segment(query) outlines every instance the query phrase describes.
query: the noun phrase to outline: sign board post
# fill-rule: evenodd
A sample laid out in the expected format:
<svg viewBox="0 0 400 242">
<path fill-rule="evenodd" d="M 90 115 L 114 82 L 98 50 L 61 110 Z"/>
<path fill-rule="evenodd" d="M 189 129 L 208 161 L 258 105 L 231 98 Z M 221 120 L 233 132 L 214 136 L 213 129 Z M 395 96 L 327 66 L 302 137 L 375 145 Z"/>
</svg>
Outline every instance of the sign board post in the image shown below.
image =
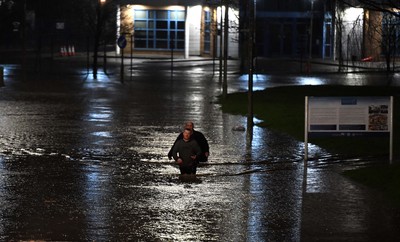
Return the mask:
<svg viewBox="0 0 400 242">
<path fill-rule="evenodd" d="M 391 163 L 393 156 L 393 97 L 310 97 L 306 96 L 305 101 L 305 162 L 308 158 L 308 135 L 343 137 L 366 136 L 389 134 L 390 143 L 389 152 L 389 158 Z"/>
<path fill-rule="evenodd" d="M 125 48 L 127 44 L 127 39 L 126 41 L 125 35 L 122 35 L 118 38 L 117 43 L 118 46 L 121 50 L 121 63 L 120 80 L 122 84 L 124 81 L 124 48 Z"/>
<path fill-rule="evenodd" d="M 308 96 L 306 96 L 305 99 L 305 111 L 304 134 L 304 150 L 305 154 L 304 155 L 304 164 L 306 167 L 306 163 L 308 159 L 308 112 L 309 114 L 308 107 Z"/>
</svg>

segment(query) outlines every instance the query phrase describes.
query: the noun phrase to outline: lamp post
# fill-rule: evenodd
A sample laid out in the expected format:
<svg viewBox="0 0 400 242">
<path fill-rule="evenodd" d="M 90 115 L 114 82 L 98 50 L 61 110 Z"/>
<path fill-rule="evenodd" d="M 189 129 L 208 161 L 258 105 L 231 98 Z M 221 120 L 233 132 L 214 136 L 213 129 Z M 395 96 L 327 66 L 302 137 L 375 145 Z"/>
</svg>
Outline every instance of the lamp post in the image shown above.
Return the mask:
<svg viewBox="0 0 400 242">
<path fill-rule="evenodd" d="M 255 25 L 256 21 L 255 16 L 255 0 L 249 0 L 248 3 L 248 11 L 249 13 L 248 18 L 249 16 L 248 23 L 248 33 L 249 37 L 248 44 L 249 58 L 248 87 L 248 111 L 247 124 L 248 136 L 250 136 L 250 140 L 252 139 L 253 119 L 254 114 L 253 111 L 253 80 L 254 64 L 253 60 L 254 56 L 253 57 L 255 38 Z"/>
<path fill-rule="evenodd" d="M 102 9 L 101 9 L 104 4 L 105 4 L 106 0 L 99 0 L 97 5 L 96 8 L 96 25 L 95 34 L 94 45 L 93 64 L 93 79 L 97 79 L 98 65 L 98 55 L 99 43 L 102 32 L 102 26 L 103 22 Z"/>
<path fill-rule="evenodd" d="M 103 52 L 103 66 L 104 74 L 108 75 L 107 74 L 107 60 L 106 45 L 106 39 L 104 39 L 103 50 L 104 54 Z M 106 0 L 100 0 L 100 5 L 103 6 L 106 2 Z"/>
<path fill-rule="evenodd" d="M 314 4 L 314 0 L 311 0 L 311 9 L 310 14 L 311 14 L 310 18 L 310 22 L 309 37 L 310 35 L 309 42 L 309 59 L 313 58 L 312 57 L 312 45 L 313 29 L 313 16 Z"/>
</svg>

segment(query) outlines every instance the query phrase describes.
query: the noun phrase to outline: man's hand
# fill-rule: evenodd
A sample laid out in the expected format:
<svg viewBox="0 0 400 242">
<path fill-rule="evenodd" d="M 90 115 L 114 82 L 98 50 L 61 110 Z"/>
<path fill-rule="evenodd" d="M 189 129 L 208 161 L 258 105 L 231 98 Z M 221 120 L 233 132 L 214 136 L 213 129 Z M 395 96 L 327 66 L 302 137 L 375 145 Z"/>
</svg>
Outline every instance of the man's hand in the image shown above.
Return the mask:
<svg viewBox="0 0 400 242">
<path fill-rule="evenodd" d="M 171 160 L 173 158 L 172 151 L 171 149 L 168 153 L 168 155 L 167 155 L 169 160 Z"/>
<path fill-rule="evenodd" d="M 178 158 L 176 161 L 177 164 L 180 165 L 184 162 L 183 161 L 181 158 Z"/>
</svg>

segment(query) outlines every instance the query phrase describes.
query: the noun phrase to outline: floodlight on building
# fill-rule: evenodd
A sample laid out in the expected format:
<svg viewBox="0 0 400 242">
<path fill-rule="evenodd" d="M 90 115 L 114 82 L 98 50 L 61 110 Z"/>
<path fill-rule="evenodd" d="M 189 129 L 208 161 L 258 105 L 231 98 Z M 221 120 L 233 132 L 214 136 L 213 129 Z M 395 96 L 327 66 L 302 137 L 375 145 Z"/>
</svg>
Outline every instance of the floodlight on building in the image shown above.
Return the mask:
<svg viewBox="0 0 400 242">
<path fill-rule="evenodd" d="M 165 9 L 170 10 L 184 10 L 185 8 L 181 6 L 177 5 L 172 5 L 165 7 Z"/>
<path fill-rule="evenodd" d="M 354 22 L 360 19 L 362 19 L 364 11 L 364 9 L 362 8 L 354 8 L 353 7 L 345 9 L 344 14 L 344 18 L 343 16 L 344 21 L 349 22 Z"/>
</svg>

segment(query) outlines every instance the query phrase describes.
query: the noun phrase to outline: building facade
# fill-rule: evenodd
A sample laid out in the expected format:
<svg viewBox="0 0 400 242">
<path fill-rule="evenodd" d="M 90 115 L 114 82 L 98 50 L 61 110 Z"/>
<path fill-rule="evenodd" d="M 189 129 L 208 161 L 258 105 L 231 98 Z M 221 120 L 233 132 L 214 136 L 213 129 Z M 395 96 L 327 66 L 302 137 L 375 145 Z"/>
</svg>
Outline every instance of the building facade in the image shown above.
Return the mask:
<svg viewBox="0 0 400 242">
<path fill-rule="evenodd" d="M 309 58 L 307 57 L 331 58 L 333 54 L 333 36 L 332 5 L 332 1 L 318 0 L 284 0 L 280 1 L 256 1 L 256 33 L 257 55 L 267 57 L 286 57 Z"/>
<path fill-rule="evenodd" d="M 380 61 L 389 55 L 393 57 L 399 55 L 400 51 L 399 41 L 400 31 L 399 25 L 400 21 L 398 15 L 400 4 L 396 2 L 369 5 L 364 2 L 355 0 L 345 2 L 334 0 L 283 0 L 279 1 L 256 1 L 256 56 L 269 57 L 316 58 L 339 60 L 364 61 Z"/>
<path fill-rule="evenodd" d="M 211 3 L 211 1 L 191 0 L 192 1 L 178 0 L 167 1 L 163 0 L 127 0 L 121 2 L 118 7 L 117 20 L 117 35 L 124 35 L 127 40 L 127 45 L 123 52 L 136 54 L 155 55 L 167 55 L 173 50 L 175 55 L 180 55 L 186 58 L 193 56 L 215 57 L 219 56 L 221 45 L 221 21 L 225 8 Z M 228 40 L 228 55 L 233 58 L 239 58 L 237 35 L 239 34 L 234 26 L 237 21 L 234 8 L 229 8 L 230 24 Z M 116 51 L 120 51 L 118 47 Z"/>
</svg>

